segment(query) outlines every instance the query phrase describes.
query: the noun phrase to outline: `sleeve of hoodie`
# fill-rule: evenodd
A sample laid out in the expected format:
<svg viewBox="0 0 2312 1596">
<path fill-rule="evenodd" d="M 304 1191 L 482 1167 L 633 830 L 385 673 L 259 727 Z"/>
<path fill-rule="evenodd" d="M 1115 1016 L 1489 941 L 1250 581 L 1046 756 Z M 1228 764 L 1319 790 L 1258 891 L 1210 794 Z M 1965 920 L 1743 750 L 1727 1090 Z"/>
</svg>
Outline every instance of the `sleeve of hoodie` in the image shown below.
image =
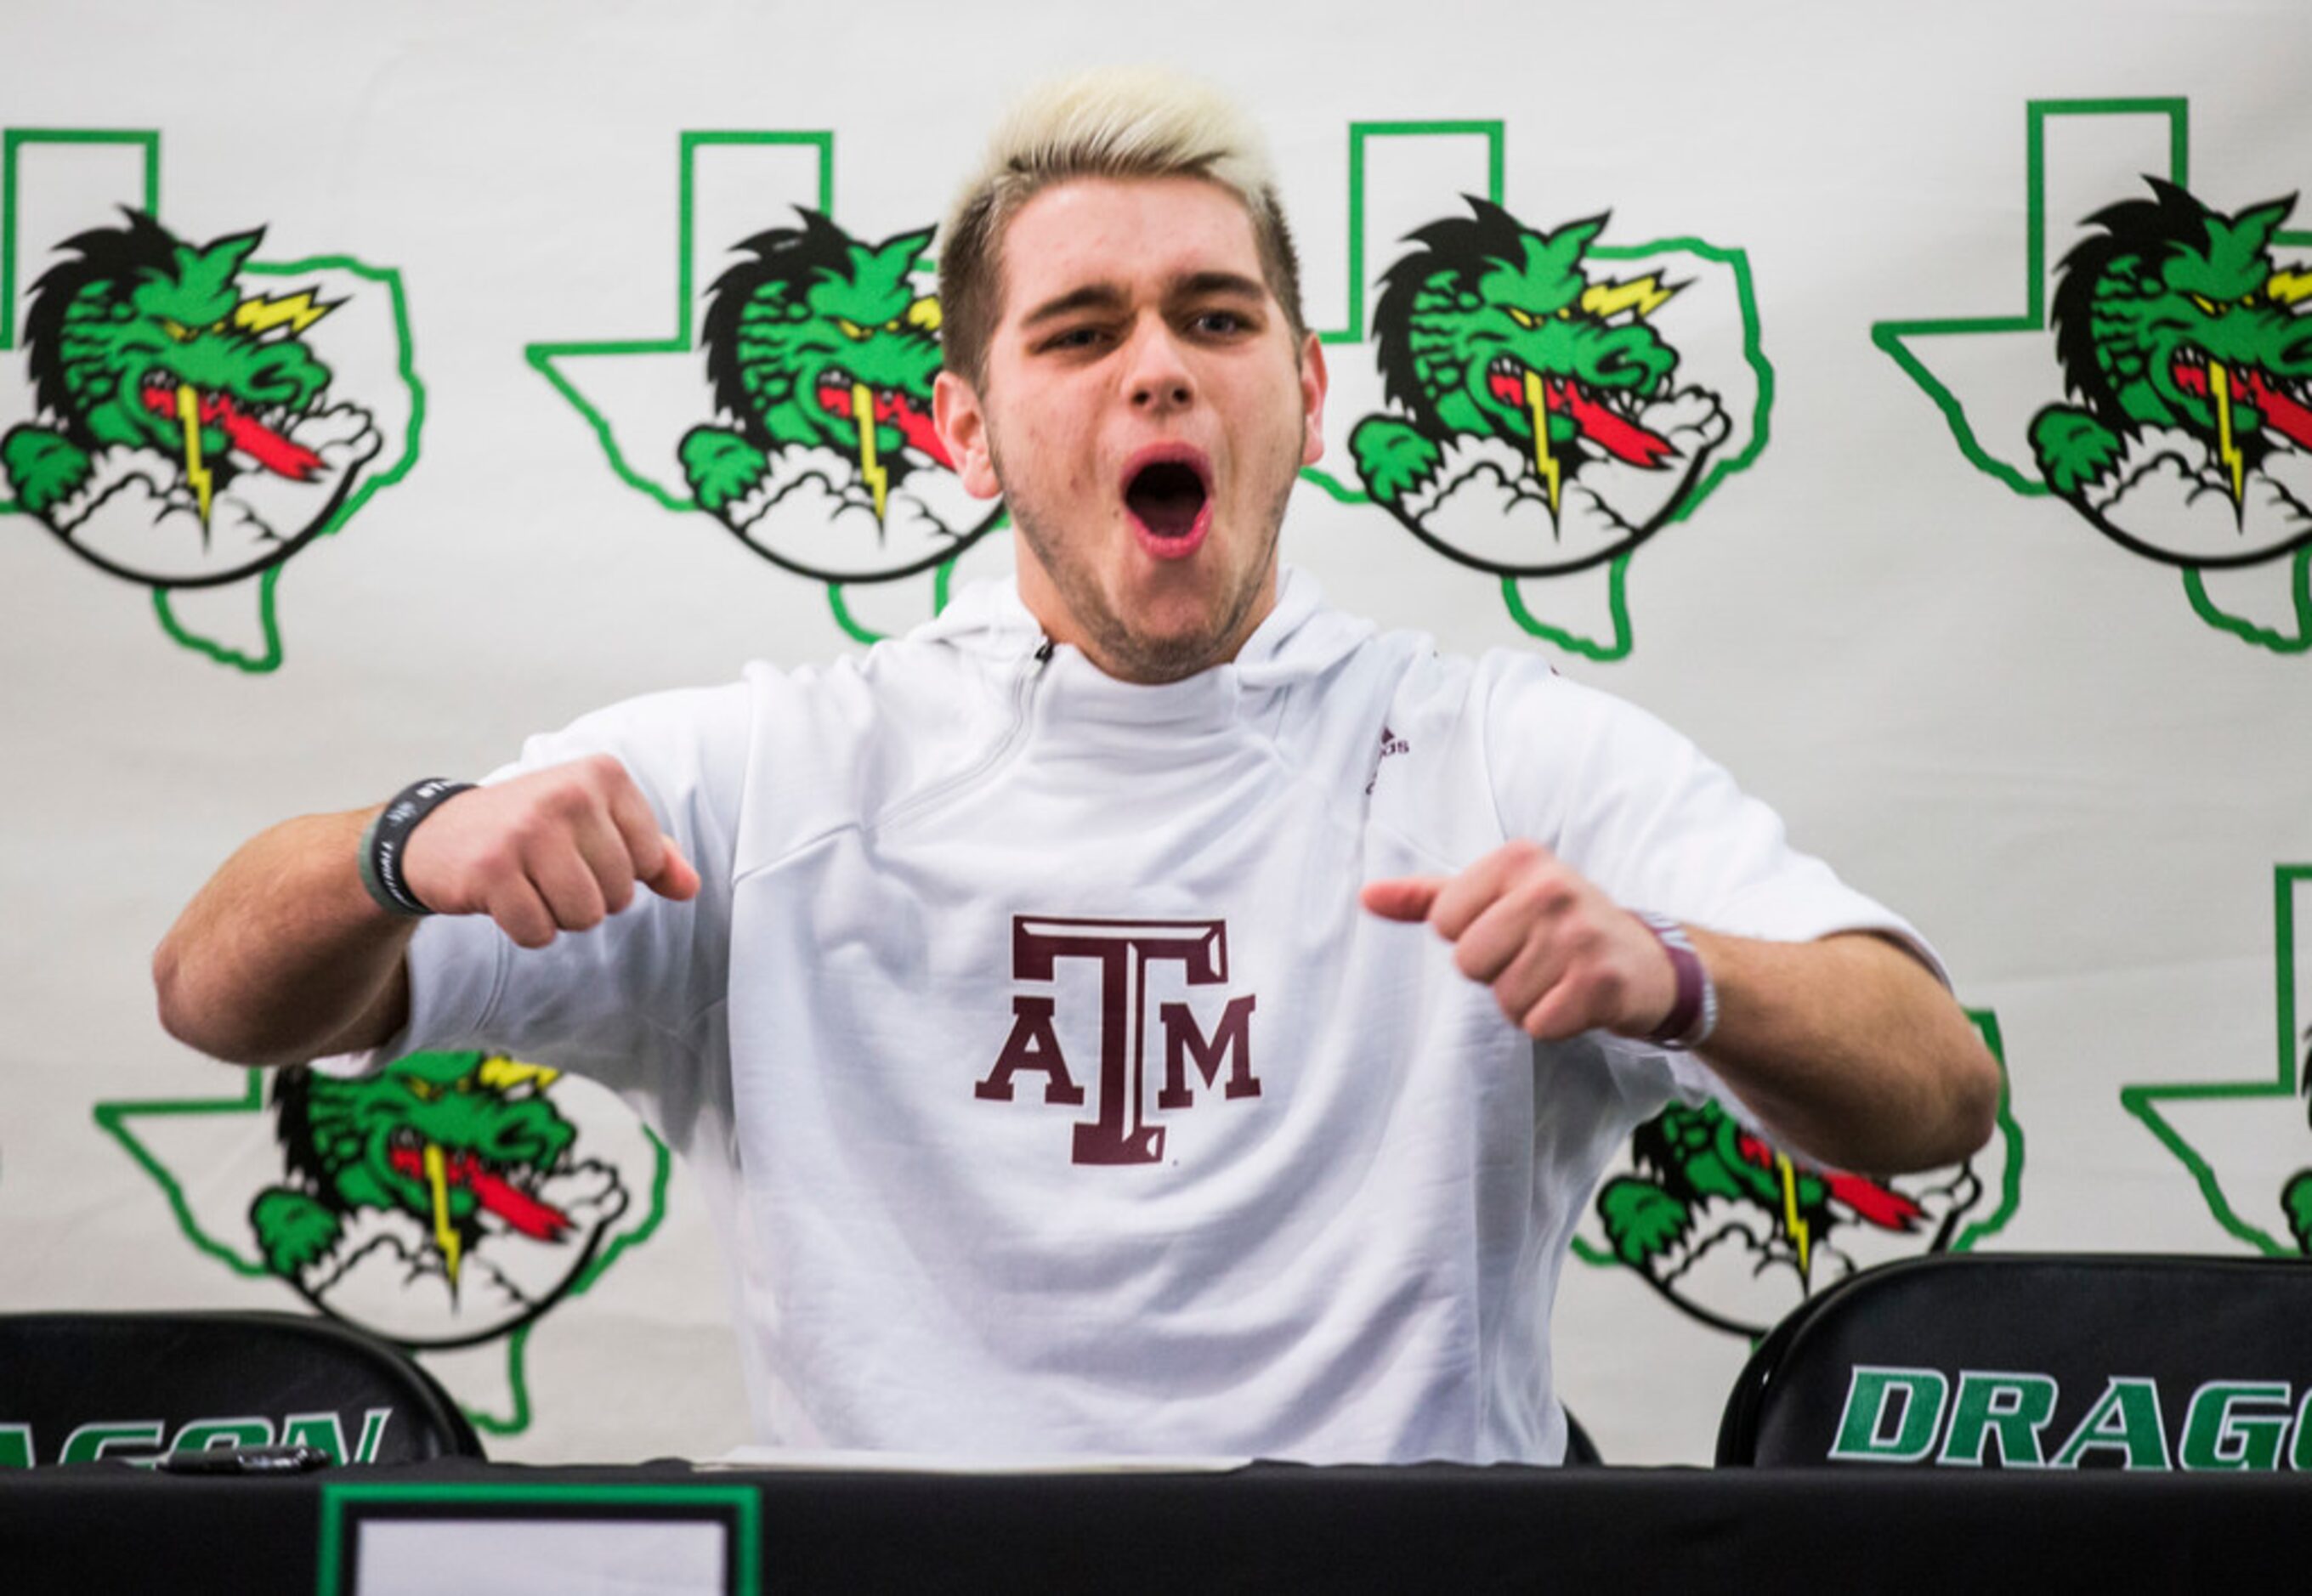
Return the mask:
<svg viewBox="0 0 2312 1596">
<path fill-rule="evenodd" d="M 1782 821 L 1769 807 L 1740 791 L 1726 771 L 1657 718 L 1623 701 L 1557 676 L 1544 661 L 1523 655 L 1489 654 L 1478 674 L 1477 695 L 1493 793 L 1505 834 L 1540 842 L 1625 908 L 1655 911 L 1711 930 L 1764 940 L 1805 941 L 1851 929 L 1883 932 L 1911 948 L 1948 986 L 1949 977 L 1933 950 L 1907 920 L 1843 881 L 1825 861 L 1790 846 Z M 1700 1089 L 1727 1097 L 1688 1055 L 1659 1055 L 1690 1099 Z"/>
<path fill-rule="evenodd" d="M 701 881 L 696 898 L 678 903 L 639 885 L 631 906 L 587 932 L 563 932 L 543 949 L 521 949 L 486 915 L 435 917 L 420 925 L 408 953 L 412 1007 L 407 1029 L 368 1060 L 379 1063 L 412 1051 L 481 1048 L 587 1075 L 623 1092 L 655 1089 L 667 1073 L 699 1064 L 724 995 L 729 961 L 732 867 L 751 721 L 749 684 L 655 694 L 612 706 L 526 743 L 519 758 L 485 778 L 486 785 L 598 753 L 618 757 Z"/>
</svg>

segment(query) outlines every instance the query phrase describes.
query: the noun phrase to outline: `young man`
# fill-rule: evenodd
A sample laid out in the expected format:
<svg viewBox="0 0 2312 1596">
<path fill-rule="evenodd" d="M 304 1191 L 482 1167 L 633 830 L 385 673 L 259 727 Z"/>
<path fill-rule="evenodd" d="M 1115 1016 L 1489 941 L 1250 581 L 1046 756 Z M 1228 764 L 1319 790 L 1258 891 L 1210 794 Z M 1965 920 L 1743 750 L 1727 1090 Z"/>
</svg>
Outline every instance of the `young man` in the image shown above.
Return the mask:
<svg viewBox="0 0 2312 1596">
<path fill-rule="evenodd" d="M 1274 188 L 1235 111 L 1195 89 L 1130 75 L 1075 81 L 1008 122 L 944 236 L 939 430 L 973 492 L 1004 494 L 1018 532 L 1018 587 L 968 592 L 938 621 L 863 659 L 620 704 L 542 739 L 482 788 L 280 825 L 245 847 L 194 902 L 155 957 L 165 1024 L 194 1046 L 250 1063 L 477 1044 L 592 1074 L 638 1102 L 701 1178 L 740 1283 L 749 1387 L 765 1441 L 915 1450 L 1195 1452 L 1347 1460 L 1556 1460 L 1566 1429 L 1552 1393 L 1546 1325 L 1565 1244 L 1602 1165 L 1670 1095 L 1715 1092 L 1818 1158 L 1881 1172 L 1955 1160 L 1988 1135 L 1997 1073 L 1905 923 L 1784 845 L 1779 823 L 1668 728 L 1521 656 L 1458 661 L 1333 611 L 1277 563 L 1278 528 L 1297 471 L 1319 455 L 1326 370 L 1305 326 Z"/>
</svg>

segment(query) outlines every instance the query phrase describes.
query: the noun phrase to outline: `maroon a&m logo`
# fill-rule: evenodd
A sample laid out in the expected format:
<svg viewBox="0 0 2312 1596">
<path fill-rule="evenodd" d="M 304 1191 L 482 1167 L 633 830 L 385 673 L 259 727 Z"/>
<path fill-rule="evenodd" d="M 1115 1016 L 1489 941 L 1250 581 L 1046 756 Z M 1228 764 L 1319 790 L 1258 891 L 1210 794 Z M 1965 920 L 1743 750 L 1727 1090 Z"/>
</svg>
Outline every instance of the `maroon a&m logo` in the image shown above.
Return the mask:
<svg viewBox="0 0 2312 1596">
<path fill-rule="evenodd" d="M 1099 961 L 1102 1009 L 1095 1117 L 1074 1126 L 1072 1161 L 1082 1165 L 1159 1163 L 1162 1156 L 1167 1128 L 1147 1122 L 1145 1055 L 1147 1051 L 1146 976 L 1153 964 L 1180 964 L 1188 986 L 1211 986 L 1227 981 L 1227 932 L 1222 920 L 1135 921 L 1014 916 L 1012 958 L 1015 981 L 1050 982 L 1062 958 Z M 1166 1112 L 1193 1106 L 1196 1081 L 1230 1099 L 1259 1096 L 1262 1086 L 1252 1072 L 1248 1026 L 1257 999 L 1250 993 L 1230 999 L 1213 1033 L 1205 1034 L 1187 1003 L 1162 1002 L 1156 1016 L 1162 1034 L 1163 1076 L 1154 1106 Z M 1044 1103 L 1082 1106 L 1087 1095 L 1071 1070 L 1054 1027 L 1055 998 L 1021 992 L 1013 998 L 1014 1022 L 993 1071 L 974 1086 L 979 1099 L 1009 1102 L 1014 1097 L 1014 1076 L 1024 1070 L 1044 1075 Z"/>
</svg>

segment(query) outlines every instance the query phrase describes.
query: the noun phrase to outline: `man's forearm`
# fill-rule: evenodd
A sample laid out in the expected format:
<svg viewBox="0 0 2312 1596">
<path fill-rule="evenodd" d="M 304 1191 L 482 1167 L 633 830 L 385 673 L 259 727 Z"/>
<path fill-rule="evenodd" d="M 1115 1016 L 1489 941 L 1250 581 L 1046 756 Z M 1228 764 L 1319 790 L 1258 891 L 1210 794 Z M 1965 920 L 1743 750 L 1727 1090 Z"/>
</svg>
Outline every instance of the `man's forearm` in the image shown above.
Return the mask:
<svg viewBox="0 0 2312 1596">
<path fill-rule="evenodd" d="M 355 855 L 372 809 L 293 819 L 260 833 L 232 856 L 186 909 L 155 952 L 153 966 L 162 1024 L 173 1036 L 212 1056 L 248 1064 L 282 1064 L 377 1044 L 399 1030 L 407 1016 L 407 989 L 403 957 L 415 922 L 389 915 L 376 906 L 361 884 Z"/>
<path fill-rule="evenodd" d="M 1778 943 L 1719 936 L 1697 929 L 1691 934 L 1719 989 L 1720 1024 L 1699 1053 L 1741 1099 L 1796 1149 L 1840 1167 L 1882 1174 L 1955 1162 L 1983 1145 L 1992 1129 L 1999 1088 L 1998 1068 L 1958 1006 L 1923 964 L 1891 943 L 1869 933 L 1840 935 L 1810 943 Z"/>
</svg>

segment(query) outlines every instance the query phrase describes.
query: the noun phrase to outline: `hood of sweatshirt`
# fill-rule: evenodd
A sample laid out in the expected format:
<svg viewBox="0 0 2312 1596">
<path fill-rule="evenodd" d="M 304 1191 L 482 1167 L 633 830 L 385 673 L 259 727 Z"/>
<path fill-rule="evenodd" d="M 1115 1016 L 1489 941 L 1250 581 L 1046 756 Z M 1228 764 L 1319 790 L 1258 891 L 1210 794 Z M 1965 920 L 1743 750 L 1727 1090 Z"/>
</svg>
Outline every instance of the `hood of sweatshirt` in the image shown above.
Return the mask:
<svg viewBox="0 0 2312 1596">
<path fill-rule="evenodd" d="M 1054 663 L 1061 666 L 1064 678 L 1121 704 L 1139 701 L 1145 711 L 1160 713 L 1163 700 L 1202 698 L 1222 687 L 1230 693 L 1266 693 L 1323 675 L 1374 633 L 1374 624 L 1327 606 L 1316 580 L 1293 567 L 1280 567 L 1276 603 L 1233 659 L 1177 683 L 1152 685 L 1123 682 L 1107 676 L 1071 645 L 1054 650 Z M 1015 580 L 976 583 L 960 593 L 938 617 L 910 634 L 912 641 L 945 645 L 989 660 L 1014 660 L 1033 655 L 1048 641 L 1044 629 L 1020 597 Z"/>
</svg>

